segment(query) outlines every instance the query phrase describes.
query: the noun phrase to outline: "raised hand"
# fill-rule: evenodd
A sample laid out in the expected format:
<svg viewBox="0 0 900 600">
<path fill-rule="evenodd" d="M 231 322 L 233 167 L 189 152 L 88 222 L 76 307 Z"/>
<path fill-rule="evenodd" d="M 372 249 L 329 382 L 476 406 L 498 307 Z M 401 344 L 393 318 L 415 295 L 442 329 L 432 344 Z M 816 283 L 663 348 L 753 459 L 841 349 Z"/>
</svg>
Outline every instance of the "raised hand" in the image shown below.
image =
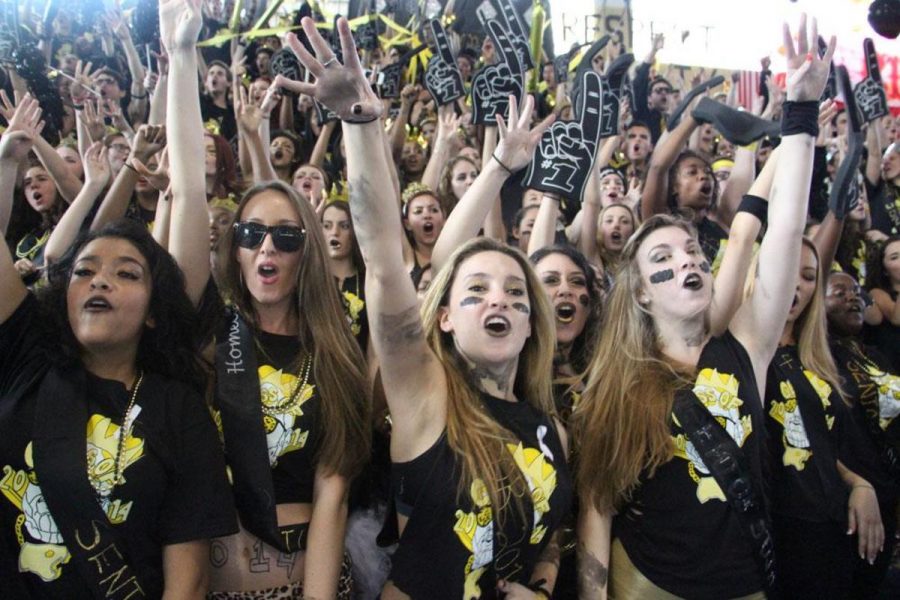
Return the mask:
<svg viewBox="0 0 900 600">
<path fill-rule="evenodd" d="M 580 201 L 587 178 L 592 166 L 600 137 L 601 111 L 604 93 L 603 84 L 599 75 L 591 70 L 582 73 L 582 100 L 583 106 L 579 113 L 580 117 L 578 121 L 557 122 L 544 132 L 536 149 L 525 182 L 525 187 L 531 187 L 575 201 Z"/>
<path fill-rule="evenodd" d="M 237 84 L 237 95 L 235 98 L 235 112 L 241 132 L 246 135 L 253 135 L 257 133 L 260 124 L 264 117 L 263 113 L 259 106 L 250 101 L 248 91 L 243 85 Z"/>
<path fill-rule="evenodd" d="M 155 154 L 161 150 L 166 145 L 166 133 L 165 126 L 159 126 L 144 124 L 139 127 L 134 139 L 131 155 L 139 161 L 146 162 Z"/>
<path fill-rule="evenodd" d="M 41 119 L 42 110 L 37 100 L 33 98 L 30 94 L 26 94 L 15 108 L 13 113 L 9 119 L 9 126 L 0 139 L 0 159 L 11 160 L 18 162 L 26 158 L 33 145 L 33 141 L 40 133 L 44 125 Z"/>
<path fill-rule="evenodd" d="M 76 104 L 82 103 L 88 93 L 94 93 L 92 87 L 93 81 L 91 76 L 92 62 L 87 62 L 86 64 L 79 60 L 76 65 L 72 84 L 70 88 L 70 95 Z"/>
<path fill-rule="evenodd" d="M 889 114 L 886 95 L 882 80 L 876 51 L 872 39 L 866 38 L 864 42 L 864 51 L 867 70 L 866 76 L 853 90 L 856 103 L 866 123 L 885 117 Z"/>
<path fill-rule="evenodd" d="M 80 117 L 88 132 L 91 141 L 101 141 L 105 134 L 105 126 L 104 119 L 100 105 L 101 100 L 84 99 L 83 110 L 81 112 Z"/>
<path fill-rule="evenodd" d="M 7 122 L 8 124 L 15 112 L 16 106 L 16 102 L 11 101 L 4 89 L 0 89 L 0 113 Z M 18 98 L 16 98 L 17 102 Z"/>
<path fill-rule="evenodd" d="M 473 79 L 472 88 L 473 122 L 477 124 L 494 124 L 496 115 L 506 114 L 508 107 L 508 97 L 513 96 L 520 100 L 524 92 L 524 78 L 517 54 L 508 33 L 495 21 L 488 21 L 487 26 L 495 45 L 499 49 L 500 61 L 492 65 L 487 66 L 478 71 Z"/>
<path fill-rule="evenodd" d="M 108 10 L 104 16 L 104 21 L 109 31 L 121 40 L 129 39 L 130 35 L 130 31 L 120 7 L 117 4 Z"/>
<path fill-rule="evenodd" d="M 145 177 L 153 188 L 168 195 L 170 184 L 169 172 L 168 149 L 165 149 L 160 156 L 157 167 L 153 169 L 150 168 L 137 158 L 132 159 L 132 164 L 135 169 L 141 176 Z"/>
<path fill-rule="evenodd" d="M 235 81 L 239 80 L 243 76 L 246 71 L 246 58 L 244 46 L 238 45 L 236 48 L 231 61 L 231 68 L 232 76 Z"/>
<path fill-rule="evenodd" d="M 508 97 L 509 111 L 509 121 L 508 126 L 501 115 L 497 114 L 497 123 L 499 138 L 494 154 L 501 164 L 512 171 L 516 171 L 527 165 L 531 160 L 536 147 L 542 136 L 554 121 L 556 115 L 550 115 L 532 129 L 529 129 L 534 108 L 534 98 L 528 94 L 519 115 L 518 102 L 514 96 Z"/>
<path fill-rule="evenodd" d="M 822 57 L 818 56 L 817 46 L 818 34 L 816 18 L 812 18 L 811 29 L 808 36 L 807 27 L 807 16 L 802 14 L 798 30 L 796 49 L 789 26 L 784 24 L 783 33 L 787 67 L 787 83 L 786 100 L 800 102 L 807 101 L 818 101 L 827 82 L 831 62 L 836 44 L 836 40 L 834 36 L 830 38 L 826 52 Z"/>
<path fill-rule="evenodd" d="M 175 50 L 188 50 L 192 51 L 197 41 L 202 24 L 201 4 L 202 0 L 159 0 L 160 37 L 166 52 L 171 55 Z"/>
<path fill-rule="evenodd" d="M 95 185 L 99 188 L 105 187 L 108 182 L 111 175 L 111 169 L 108 159 L 108 150 L 101 141 L 97 141 L 90 145 L 85 154 L 83 162 L 85 175 L 85 181 L 86 185 Z"/>
<path fill-rule="evenodd" d="M 467 114 L 460 116 L 456 115 L 453 105 L 445 105 L 438 108 L 438 125 L 436 141 L 448 144 L 458 144 L 459 140 L 459 128 L 468 123 L 470 116 Z"/>
<path fill-rule="evenodd" d="M 260 109 L 263 114 L 263 117 L 270 115 L 272 111 L 282 99 L 283 95 L 280 88 L 273 83 L 268 88 L 260 104 Z"/>
<path fill-rule="evenodd" d="M 438 19 L 433 19 L 430 24 L 436 46 L 435 51 L 426 68 L 424 79 L 426 87 L 438 106 L 448 104 L 465 95 L 465 90 L 460 73 L 449 42 L 443 27 Z"/>
<path fill-rule="evenodd" d="M 383 105 L 366 80 L 363 70 L 360 64 L 350 29 L 346 19 L 342 17 L 336 21 L 342 46 L 343 66 L 338 60 L 328 43 L 323 39 L 311 18 L 304 17 L 302 21 L 303 28 L 317 56 L 309 53 L 292 33 L 287 34 L 287 42 L 300 61 L 315 78 L 315 84 L 289 80 L 280 75 L 276 77 L 275 84 L 296 93 L 308 94 L 332 110 L 341 120 L 351 122 L 366 122 L 374 120 L 382 115 Z"/>
</svg>

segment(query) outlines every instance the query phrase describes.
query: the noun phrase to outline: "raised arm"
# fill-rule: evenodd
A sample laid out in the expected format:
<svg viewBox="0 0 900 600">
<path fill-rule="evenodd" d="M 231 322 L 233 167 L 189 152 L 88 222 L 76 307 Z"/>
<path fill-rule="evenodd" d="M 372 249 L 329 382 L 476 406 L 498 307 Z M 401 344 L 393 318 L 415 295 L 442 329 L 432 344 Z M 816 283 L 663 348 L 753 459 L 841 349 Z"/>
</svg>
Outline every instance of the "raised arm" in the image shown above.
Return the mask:
<svg viewBox="0 0 900 600">
<path fill-rule="evenodd" d="M 203 169 L 197 167 L 198 157 L 204 157 L 203 129 L 200 109 L 197 70 L 196 42 L 202 23 L 200 0 L 159 0 L 161 38 L 170 61 L 169 105 L 178 108 L 168 112 L 166 120 L 172 196 L 172 208 L 169 250 L 184 273 L 187 294 L 195 304 L 199 303 L 210 276 L 208 233 L 208 212 L 206 204 L 205 176 Z"/>
<path fill-rule="evenodd" d="M 33 128 L 39 122 L 41 111 L 38 102 L 26 94 L 20 103 L 7 131 L 0 138 L 0 232 L 5 236 L 11 212 L 19 162 L 26 157 L 31 147 L 29 131 L 15 131 L 24 124 L 27 130 Z M 14 265 L 7 243 L 0 243 L 0 287 L 3 291 L 0 295 L 0 324 L 5 323 L 25 298 L 27 290 Z"/>
<path fill-rule="evenodd" d="M 773 178 L 781 149 L 775 149 L 760 174 L 753 183 L 745 197 L 747 204 L 737 209 L 732 219 L 725 253 L 715 279 L 715 290 L 710 319 L 712 335 L 721 335 L 726 331 L 744 299 L 744 285 L 752 258 L 755 243 L 763 224 L 762 218 L 767 214 L 768 208 L 766 204 L 770 197 Z"/>
<path fill-rule="evenodd" d="M 867 157 L 865 169 L 865 175 L 868 182 L 872 185 L 877 185 L 881 179 L 882 145 L 881 141 L 882 137 L 880 120 L 876 120 L 868 124 L 866 136 L 866 141 Z"/>
<path fill-rule="evenodd" d="M 698 124 L 691 116 L 686 114 L 675 129 L 664 133 L 657 144 L 651 156 L 644 185 L 641 206 L 641 220 L 646 220 L 655 214 L 667 212 L 668 208 L 666 202 L 668 191 L 668 171 L 672 166 Z"/>
<path fill-rule="evenodd" d="M 818 100 L 825 86 L 836 41 L 832 36 L 824 57 L 818 57 L 816 52 L 817 24 L 812 20 L 810 43 L 807 38 L 806 15 L 801 16 L 796 52 L 788 25 L 784 25 L 784 41 L 788 65 L 787 92 L 782 128 L 781 156 L 776 167 L 768 210 L 768 229 L 759 250 L 759 265 L 752 294 L 737 313 L 731 330 L 749 352 L 761 390 L 768 364 L 774 354 L 793 297 L 799 270 L 800 252 L 813 159 L 818 110 Z"/>
<path fill-rule="evenodd" d="M 115 36 L 123 48 L 131 78 L 131 96 L 127 110 L 129 119 L 134 123 L 142 122 L 147 114 L 148 104 L 148 93 L 144 85 L 145 70 L 140 60 L 139 55 L 132 39 L 128 25 L 118 5 L 114 5 L 107 13 L 107 23 L 110 30 Z"/>
<path fill-rule="evenodd" d="M 739 146 L 735 151 L 734 165 L 725 186 L 716 210 L 716 215 L 721 222 L 730 228 L 742 198 L 749 190 L 754 180 L 755 174 L 755 151 L 747 147 Z"/>
<path fill-rule="evenodd" d="M 437 190 L 440 182 L 440 177 L 444 167 L 450 158 L 457 140 L 457 132 L 460 125 L 460 118 L 455 115 L 453 103 L 438 107 L 438 126 L 430 156 L 422 177 L 421 182 L 433 190 Z"/>
<path fill-rule="evenodd" d="M 150 98 L 150 107 L 148 120 L 148 124 L 153 125 L 161 125 L 165 123 L 167 110 L 169 77 L 168 76 L 168 58 L 164 53 L 155 55 L 157 59 L 158 73 L 155 77 L 155 84 L 151 85 L 149 79 L 152 79 L 152 73 L 148 73 L 148 80 L 145 80 L 145 87 Z"/>
<path fill-rule="evenodd" d="M 529 95 L 526 99 L 520 116 L 516 99 L 510 95 L 509 125 L 498 115 L 499 144 L 490 156 L 486 156 L 482 171 L 461 199 L 447 220 L 432 253 L 432 265 L 436 273 L 457 247 L 476 235 L 483 224 L 494 198 L 498 197 L 503 184 L 510 175 L 524 167 L 530 162 L 534 150 L 544 130 L 552 123 L 553 117 L 549 117 L 533 129 L 529 130 L 534 104 L 533 97 Z"/>
<path fill-rule="evenodd" d="M 241 137 L 244 141 L 251 160 L 253 177 L 255 182 L 279 179 L 270 161 L 268 147 L 264 144 L 260 129 L 263 118 L 263 114 L 259 107 L 252 103 L 248 96 L 248 91 L 239 83 L 236 87 L 237 93 L 234 99 L 235 110 Z"/>
<path fill-rule="evenodd" d="M 383 147 L 380 114 L 383 106 L 364 76 L 346 19 L 340 18 L 337 24 L 343 51 L 344 65 L 337 61 L 329 45 L 320 35 L 311 19 L 303 18 L 302 25 L 318 57 L 314 58 L 292 34 L 288 34 L 287 42 L 316 80 L 315 84 L 289 81 L 279 77 L 275 83 L 299 93 L 306 93 L 320 101 L 340 117 L 346 141 L 350 201 L 355 233 L 366 262 L 366 292 L 372 341 L 381 362 L 381 374 L 393 421 L 392 454 L 395 459 L 407 460 L 418 455 L 434 442 L 445 427 L 447 393 L 443 368 L 426 343 L 414 288 L 403 264 L 400 238 L 403 234 Z"/>
<path fill-rule="evenodd" d="M 125 215 L 137 181 L 140 176 L 135 166 L 135 160 L 145 164 L 150 157 L 160 150 L 165 142 L 165 131 L 163 127 L 142 125 L 139 129 L 134 141 L 129 157 L 116 176 L 97 212 L 91 225 L 91 229 L 98 229 L 108 223 Z"/>
<path fill-rule="evenodd" d="M 529 256 L 542 248 L 550 246 L 554 243 L 556 230 L 556 225 L 558 218 L 560 197 L 545 192 L 542 197 L 540 205 L 530 237 L 527 252 Z"/>
<path fill-rule="evenodd" d="M 103 191 L 110 178 L 110 168 L 107 156 L 108 149 L 100 142 L 95 142 L 90 147 L 84 158 L 85 183 L 52 232 L 45 249 L 45 261 L 49 264 L 57 260 L 66 252 L 81 230 L 97 198 Z"/>
</svg>

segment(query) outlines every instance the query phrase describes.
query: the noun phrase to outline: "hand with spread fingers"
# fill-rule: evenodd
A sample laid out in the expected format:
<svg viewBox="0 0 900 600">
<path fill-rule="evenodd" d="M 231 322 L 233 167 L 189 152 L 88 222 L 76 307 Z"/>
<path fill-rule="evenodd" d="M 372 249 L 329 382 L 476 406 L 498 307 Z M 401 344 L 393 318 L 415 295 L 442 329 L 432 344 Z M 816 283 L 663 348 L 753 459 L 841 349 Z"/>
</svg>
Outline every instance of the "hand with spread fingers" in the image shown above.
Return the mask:
<svg viewBox="0 0 900 600">
<path fill-rule="evenodd" d="M 86 152 L 83 160 L 86 185 L 95 185 L 101 189 L 106 186 L 111 175 L 111 168 L 108 159 L 108 149 L 100 141 L 92 143 Z"/>
<path fill-rule="evenodd" d="M 280 76 L 276 77 L 275 84 L 296 93 L 308 94 L 332 110 L 343 122 L 360 123 L 372 121 L 380 117 L 384 106 L 367 81 L 359 60 L 349 26 L 345 18 L 338 19 L 337 26 L 341 42 L 344 65 L 340 63 L 326 40 L 320 35 L 312 19 L 305 17 L 302 21 L 303 28 L 315 52 L 315 57 L 306 50 L 294 34 L 288 34 L 287 43 L 307 70 L 316 78 L 314 83 L 293 81 Z"/>
<path fill-rule="evenodd" d="M 787 67 L 786 90 L 786 100 L 798 102 L 807 101 L 819 101 L 828 79 L 830 67 L 836 44 L 836 40 L 833 35 L 829 42 L 824 56 L 818 56 L 818 34 L 816 18 L 812 19 L 809 36 L 807 30 L 807 16 L 802 14 L 798 31 L 796 48 L 789 26 L 785 24 L 783 30 Z"/>
<path fill-rule="evenodd" d="M 44 124 L 41 120 L 42 111 L 39 102 L 29 94 L 26 94 L 14 109 L 9 119 L 9 126 L 0 139 L 0 159 L 8 159 L 18 162 L 24 159 L 32 148 L 34 138 L 39 135 L 43 128 Z"/>
<path fill-rule="evenodd" d="M 550 115 L 532 129 L 529 128 L 534 107 L 534 101 L 533 96 L 527 95 L 520 114 L 515 96 L 509 96 L 509 121 L 508 125 L 500 114 L 496 114 L 499 139 L 494 155 L 505 167 L 514 172 L 528 165 L 543 134 L 555 119 L 555 115 Z"/>
</svg>

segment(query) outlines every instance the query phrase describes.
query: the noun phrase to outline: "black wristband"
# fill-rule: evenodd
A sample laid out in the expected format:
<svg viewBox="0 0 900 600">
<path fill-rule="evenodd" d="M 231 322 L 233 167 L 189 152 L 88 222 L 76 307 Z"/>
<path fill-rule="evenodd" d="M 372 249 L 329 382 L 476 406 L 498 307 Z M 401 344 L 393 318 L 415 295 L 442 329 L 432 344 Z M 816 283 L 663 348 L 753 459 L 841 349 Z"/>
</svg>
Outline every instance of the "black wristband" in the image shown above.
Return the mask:
<svg viewBox="0 0 900 600">
<path fill-rule="evenodd" d="M 736 212 L 746 212 L 756 217 L 761 223 L 765 225 L 767 221 L 768 207 L 768 201 L 755 195 L 745 194 Z"/>
<path fill-rule="evenodd" d="M 806 101 L 802 102 L 784 101 L 782 109 L 782 119 L 781 132 L 782 136 L 805 133 L 815 137 L 819 134 L 818 122 L 819 106 L 818 101 Z"/>
</svg>

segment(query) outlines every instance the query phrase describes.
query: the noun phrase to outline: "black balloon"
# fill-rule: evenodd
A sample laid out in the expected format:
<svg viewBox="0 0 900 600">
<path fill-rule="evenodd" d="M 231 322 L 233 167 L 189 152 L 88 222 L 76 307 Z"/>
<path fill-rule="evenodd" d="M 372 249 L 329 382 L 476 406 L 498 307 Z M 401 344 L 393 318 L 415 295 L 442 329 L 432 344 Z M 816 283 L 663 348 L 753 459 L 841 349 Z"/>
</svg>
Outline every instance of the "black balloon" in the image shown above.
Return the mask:
<svg viewBox="0 0 900 600">
<path fill-rule="evenodd" d="M 869 9 L 868 21 L 874 30 L 879 34 L 890 39 L 896 39 L 900 33 L 900 0 L 874 0 Z"/>
</svg>

